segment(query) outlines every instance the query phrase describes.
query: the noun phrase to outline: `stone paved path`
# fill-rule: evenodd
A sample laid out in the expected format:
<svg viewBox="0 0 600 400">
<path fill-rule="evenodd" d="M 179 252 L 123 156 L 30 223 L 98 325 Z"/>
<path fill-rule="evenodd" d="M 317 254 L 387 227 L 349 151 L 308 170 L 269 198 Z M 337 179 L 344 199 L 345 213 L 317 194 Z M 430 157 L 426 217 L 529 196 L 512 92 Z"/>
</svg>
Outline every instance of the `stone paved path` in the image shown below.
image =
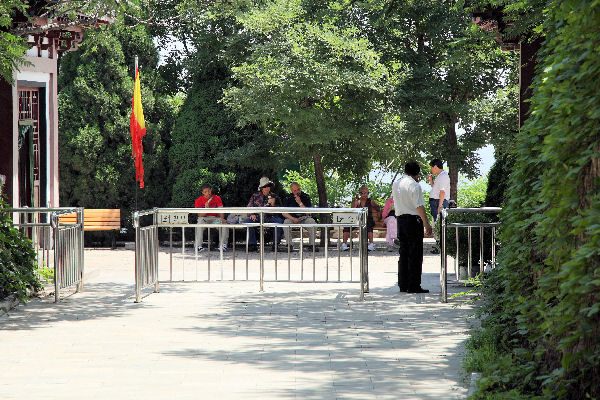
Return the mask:
<svg viewBox="0 0 600 400">
<path fill-rule="evenodd" d="M 161 283 L 160 293 L 147 295 L 139 305 L 133 302 L 133 251 L 86 249 L 86 291 L 66 297 L 59 305 L 50 298 L 35 300 L 0 317 L 0 399 L 417 399 L 464 399 L 467 391 L 460 375 L 462 344 L 466 337 L 468 307 L 456 308 L 457 299 L 446 305 L 439 302 L 439 256 L 425 255 L 423 284 L 433 292 L 427 295 L 399 294 L 396 285 L 396 257 L 380 250 L 369 256 L 371 290 L 363 303 L 358 301 L 359 291 L 357 283 L 265 283 L 265 291 L 259 294 L 256 282 Z"/>
</svg>

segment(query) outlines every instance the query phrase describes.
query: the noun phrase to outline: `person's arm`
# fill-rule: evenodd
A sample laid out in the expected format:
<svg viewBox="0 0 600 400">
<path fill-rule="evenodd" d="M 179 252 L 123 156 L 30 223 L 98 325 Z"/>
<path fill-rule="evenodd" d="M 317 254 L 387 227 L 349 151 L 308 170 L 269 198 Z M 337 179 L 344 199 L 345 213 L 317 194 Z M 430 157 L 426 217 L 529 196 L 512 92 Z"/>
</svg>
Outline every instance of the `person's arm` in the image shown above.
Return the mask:
<svg viewBox="0 0 600 400">
<path fill-rule="evenodd" d="M 254 194 L 252 194 L 248 204 L 247 207 L 254 207 L 254 202 L 255 198 Z M 257 214 L 249 214 L 248 217 L 249 218 L 253 221 L 256 221 L 257 217 Z"/>
<path fill-rule="evenodd" d="M 382 213 L 382 218 L 384 221 L 387 217 L 391 209 L 391 207 L 393 200 L 392 198 L 391 198 L 387 200 L 384 206 L 384 209 Z"/>
<path fill-rule="evenodd" d="M 443 207 L 443 202 L 445 198 L 445 192 L 442 188 L 440 191 L 439 199 L 438 210 L 437 209 L 438 214 L 438 216 L 440 212 Z"/>
<path fill-rule="evenodd" d="M 200 205 L 200 203 L 199 198 L 195 203 L 195 207 L 198 208 L 205 208 L 206 206 L 206 202 L 205 205 Z M 206 213 L 198 213 L 197 216 L 200 217 L 204 217 L 208 214 Z"/>
<path fill-rule="evenodd" d="M 424 206 L 418 206 L 416 210 L 418 214 L 421 218 L 425 227 L 426 231 L 426 235 L 429 236 L 432 234 L 432 227 L 429 222 L 427 218 Z"/>
<path fill-rule="evenodd" d="M 287 213 L 282 213 L 282 215 L 284 219 L 288 219 L 295 223 L 297 223 L 298 222 L 296 218 L 294 218 L 291 214 Z M 284 207 L 294 207 L 294 205 L 290 204 L 289 197 L 285 196 L 287 197 L 284 197 L 283 204 Z"/>
<path fill-rule="evenodd" d="M 302 200 L 302 196 L 297 196 L 296 201 L 299 207 L 306 208 L 306 207 L 310 208 L 311 206 L 311 201 L 309 196 L 307 195 L 305 195 L 305 200 Z M 305 215 L 310 215 L 309 213 L 305 213 Z"/>
</svg>

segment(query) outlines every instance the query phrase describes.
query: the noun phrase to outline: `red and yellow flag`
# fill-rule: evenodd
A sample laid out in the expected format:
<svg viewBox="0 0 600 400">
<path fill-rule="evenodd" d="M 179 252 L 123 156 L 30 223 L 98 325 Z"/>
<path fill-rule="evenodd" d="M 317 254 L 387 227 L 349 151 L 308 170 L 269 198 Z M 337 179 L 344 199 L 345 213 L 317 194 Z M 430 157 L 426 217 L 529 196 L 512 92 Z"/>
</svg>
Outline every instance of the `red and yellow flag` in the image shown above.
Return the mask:
<svg viewBox="0 0 600 400">
<path fill-rule="evenodd" d="M 140 188 L 144 188 L 144 171 L 142 159 L 143 150 L 142 139 L 146 134 L 146 130 L 142 106 L 141 99 L 141 89 L 138 69 L 136 68 L 136 72 L 132 104 L 132 112 L 130 118 L 130 129 L 132 138 L 133 158 L 135 159 L 136 175 L 136 182 L 140 181 Z"/>
</svg>

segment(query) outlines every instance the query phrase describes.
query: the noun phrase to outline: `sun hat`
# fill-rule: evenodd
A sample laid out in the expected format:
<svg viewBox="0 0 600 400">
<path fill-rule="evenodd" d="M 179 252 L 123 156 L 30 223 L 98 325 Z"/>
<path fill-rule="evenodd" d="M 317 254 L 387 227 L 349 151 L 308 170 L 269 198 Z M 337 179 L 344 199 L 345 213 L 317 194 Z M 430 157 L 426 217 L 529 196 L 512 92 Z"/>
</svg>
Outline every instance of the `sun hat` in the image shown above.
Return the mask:
<svg viewBox="0 0 600 400">
<path fill-rule="evenodd" d="M 267 186 L 269 186 L 273 187 L 274 185 L 274 184 L 270 179 L 266 177 L 261 177 L 263 178 L 260 178 L 258 190 L 260 190 L 264 187 Z"/>
</svg>

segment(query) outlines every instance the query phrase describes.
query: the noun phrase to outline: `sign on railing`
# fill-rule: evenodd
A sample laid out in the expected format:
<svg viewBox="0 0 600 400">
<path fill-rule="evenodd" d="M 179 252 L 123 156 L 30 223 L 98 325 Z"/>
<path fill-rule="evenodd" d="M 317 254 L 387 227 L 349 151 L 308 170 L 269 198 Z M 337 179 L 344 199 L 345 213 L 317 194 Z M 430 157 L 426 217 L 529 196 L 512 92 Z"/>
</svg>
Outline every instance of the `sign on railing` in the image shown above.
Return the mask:
<svg viewBox="0 0 600 400">
<path fill-rule="evenodd" d="M 167 225 L 184 224 L 188 224 L 188 213 L 170 213 L 158 212 L 158 225 Z"/>
<path fill-rule="evenodd" d="M 337 224 L 357 224 L 358 220 L 358 215 L 356 214 L 338 213 L 334 213 L 332 214 L 333 218 L 333 222 Z"/>
</svg>

